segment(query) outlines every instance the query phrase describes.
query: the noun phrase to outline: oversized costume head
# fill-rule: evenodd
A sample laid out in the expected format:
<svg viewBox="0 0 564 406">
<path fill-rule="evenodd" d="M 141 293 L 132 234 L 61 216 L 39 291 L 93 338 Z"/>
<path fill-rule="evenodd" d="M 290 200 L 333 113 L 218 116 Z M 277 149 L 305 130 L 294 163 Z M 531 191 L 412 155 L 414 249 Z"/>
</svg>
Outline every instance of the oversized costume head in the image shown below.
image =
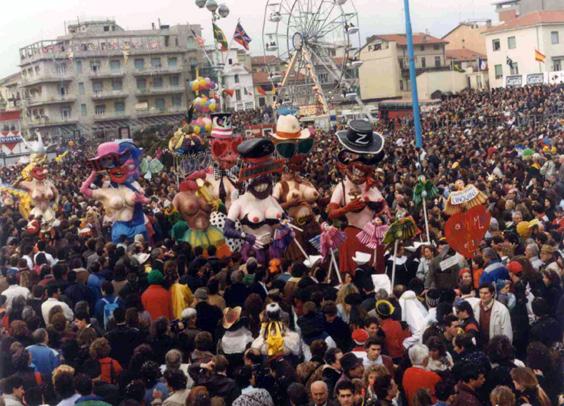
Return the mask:
<svg viewBox="0 0 564 406">
<path fill-rule="evenodd" d="M 22 178 L 26 180 L 36 179 L 37 180 L 42 181 L 46 179 L 48 173 L 47 169 L 43 166 L 47 160 L 47 150 L 43 142 L 41 134 L 37 131 L 37 140 L 26 144 L 26 145 L 30 150 L 29 164 L 22 170 Z"/>
<path fill-rule="evenodd" d="M 261 138 L 244 140 L 237 148 L 243 162 L 239 177 L 239 180 L 247 183 L 247 191 L 260 200 L 266 199 L 272 192 L 273 185 L 272 180 L 272 174 L 281 172 L 283 168 L 282 161 L 273 159 L 272 155 L 274 151 L 274 144 L 269 140 Z"/>
<path fill-rule="evenodd" d="M 343 147 L 337 156 L 339 168 L 352 183 L 359 185 L 365 183 L 372 175 L 375 166 L 381 161 L 384 156 L 383 148 L 384 144 L 384 140 L 383 136 L 373 130 L 370 122 L 366 120 L 351 120 L 346 130 L 339 131 L 336 133 L 338 140 Z"/>
<path fill-rule="evenodd" d="M 309 129 L 302 129 L 298 120 L 294 115 L 281 115 L 278 119 L 276 127 L 276 132 L 272 134 L 275 144 L 275 148 L 278 155 L 288 161 L 288 169 L 293 172 L 298 172 L 304 167 L 303 162 L 306 155 L 310 152 L 314 142 Z"/>
<path fill-rule="evenodd" d="M 235 165 L 239 156 L 237 148 L 242 141 L 242 137 L 239 135 L 234 135 L 231 122 L 231 113 L 215 113 L 211 115 L 212 121 L 212 128 L 210 136 L 211 141 L 210 143 L 213 160 L 216 161 L 220 168 L 225 170 L 230 169 Z"/>
<path fill-rule="evenodd" d="M 98 171 L 107 171 L 112 182 L 118 184 L 130 183 L 136 180 L 140 176 L 139 167 L 142 157 L 142 151 L 132 142 L 128 140 L 121 140 L 119 141 L 106 142 L 99 145 L 97 149 L 97 155 L 89 161 L 92 167 Z"/>
</svg>

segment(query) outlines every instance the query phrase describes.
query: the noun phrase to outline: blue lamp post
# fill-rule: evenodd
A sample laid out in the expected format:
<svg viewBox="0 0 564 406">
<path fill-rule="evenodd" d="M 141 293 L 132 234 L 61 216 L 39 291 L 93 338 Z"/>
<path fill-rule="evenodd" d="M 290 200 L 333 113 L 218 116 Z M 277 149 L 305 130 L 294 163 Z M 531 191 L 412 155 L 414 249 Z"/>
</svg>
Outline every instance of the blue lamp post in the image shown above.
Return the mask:
<svg viewBox="0 0 564 406">
<path fill-rule="evenodd" d="M 412 102 L 413 117 L 414 123 L 416 142 L 416 148 L 423 148 L 422 132 L 420 111 L 417 86 L 413 38 L 410 15 L 409 4 L 409 0 L 404 0 L 404 6 L 406 30 L 406 35 L 408 52 L 410 80 L 411 84 Z"/>
</svg>

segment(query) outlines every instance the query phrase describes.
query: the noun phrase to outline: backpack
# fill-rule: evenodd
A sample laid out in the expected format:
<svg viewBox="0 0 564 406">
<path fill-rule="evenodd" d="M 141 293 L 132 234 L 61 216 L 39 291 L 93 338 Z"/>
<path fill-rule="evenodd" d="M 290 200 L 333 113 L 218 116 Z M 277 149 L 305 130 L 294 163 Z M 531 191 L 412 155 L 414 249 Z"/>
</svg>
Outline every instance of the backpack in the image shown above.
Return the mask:
<svg viewBox="0 0 564 406">
<path fill-rule="evenodd" d="M 278 355 L 284 352 L 284 338 L 282 334 L 282 328 L 280 322 L 271 322 L 266 325 L 265 332 L 266 337 L 265 341 L 267 345 L 267 354 L 269 357 Z"/>
<path fill-rule="evenodd" d="M 113 313 L 119 306 L 117 302 L 119 298 L 115 297 L 113 302 L 109 302 L 107 299 L 103 298 L 102 297 L 102 301 L 106 304 L 104 304 L 103 313 L 103 319 L 104 329 L 107 329 L 108 324 L 111 319 L 113 319 Z"/>
</svg>

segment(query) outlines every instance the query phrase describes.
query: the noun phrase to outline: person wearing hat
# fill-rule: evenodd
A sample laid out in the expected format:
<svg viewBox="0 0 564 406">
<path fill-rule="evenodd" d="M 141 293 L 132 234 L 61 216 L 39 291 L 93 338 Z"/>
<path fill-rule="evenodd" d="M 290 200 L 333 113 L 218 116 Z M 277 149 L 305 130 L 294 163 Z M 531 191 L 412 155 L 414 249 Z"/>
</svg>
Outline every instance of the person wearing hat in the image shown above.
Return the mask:
<svg viewBox="0 0 564 406">
<path fill-rule="evenodd" d="M 354 352 L 347 352 L 341 357 L 340 362 L 343 373 L 334 387 L 338 387 L 340 382 L 347 381 L 351 381 L 354 379 L 362 379 L 364 374 L 364 367 L 362 358 L 357 357 Z"/>
<path fill-rule="evenodd" d="M 381 320 L 381 329 L 385 335 L 385 342 L 388 354 L 394 361 L 394 364 L 400 360 L 404 353 L 403 341 L 412 335 L 408 328 L 404 328 L 400 322 L 392 319 L 392 315 L 395 310 L 394 306 L 387 300 L 378 300 L 375 307 L 378 316 Z"/>
<path fill-rule="evenodd" d="M 285 170 L 282 174 L 280 181 L 274 185 L 273 195 L 299 228 L 304 231 L 295 230 L 295 240 L 300 244 L 307 254 L 312 255 L 318 252 L 308 240 L 320 234 L 321 230 L 319 224 L 314 217 L 314 210 L 317 206 L 317 201 L 320 195 L 316 187 L 311 182 L 300 175 L 304 167 L 304 163 L 313 145 L 314 141 L 308 129 L 301 129 L 299 121 L 294 115 L 279 115 L 276 127 L 276 132 L 272 134 L 277 154 L 286 160 Z M 299 260 L 303 259 L 303 254 L 296 244 L 291 244 L 286 251 L 285 258 L 293 260 Z"/>
<path fill-rule="evenodd" d="M 149 285 L 145 290 L 141 296 L 141 301 L 145 310 L 149 312 L 152 320 L 155 320 L 160 317 L 164 317 L 169 320 L 173 320 L 173 316 L 171 296 L 170 292 L 163 286 L 165 282 L 164 278 L 161 272 L 157 270 L 151 270 L 146 278 Z"/>
<path fill-rule="evenodd" d="M 225 355 L 229 362 L 230 371 L 234 371 L 239 366 L 243 364 L 243 355 L 248 345 L 252 343 L 254 339 L 251 332 L 246 328 L 246 318 L 241 317 L 242 308 L 239 306 L 231 308 L 227 306 L 223 312 L 222 326 L 225 331 L 218 344 L 218 352 Z"/>
<path fill-rule="evenodd" d="M 347 129 L 336 133 L 338 140 L 342 147 L 337 157 L 338 161 L 337 166 L 346 178 L 333 188 L 331 199 L 326 211 L 330 219 L 346 221 L 347 225 L 344 230 L 346 239 L 339 249 L 339 271 L 345 273 L 353 273 L 356 267 L 352 259 L 356 252 L 372 253 L 372 250 L 363 245 L 357 238 L 358 233 L 379 214 L 386 212 L 387 205 L 372 176 L 375 167 L 383 158 L 384 137 L 373 131 L 371 123 L 364 120 L 352 120 L 349 124 Z M 376 264 L 380 264 L 380 273 L 383 272 L 383 251 L 377 253 L 378 259 Z"/>
<path fill-rule="evenodd" d="M 232 203 L 225 222 L 224 232 L 226 237 L 237 239 L 245 241 L 240 251 L 244 260 L 254 255 L 258 262 L 265 266 L 270 258 L 280 258 L 292 239 L 292 233 L 290 228 L 281 224 L 285 214 L 284 210 L 272 195 L 272 174 L 281 172 L 282 166 L 280 162 L 271 158 L 274 151 L 274 144 L 269 140 L 260 138 L 246 140 L 238 146 L 238 150 L 241 155 L 243 166 L 241 170 L 239 180 L 247 183 L 245 193 Z M 236 226 L 237 220 L 242 224 L 240 230 Z"/>
</svg>

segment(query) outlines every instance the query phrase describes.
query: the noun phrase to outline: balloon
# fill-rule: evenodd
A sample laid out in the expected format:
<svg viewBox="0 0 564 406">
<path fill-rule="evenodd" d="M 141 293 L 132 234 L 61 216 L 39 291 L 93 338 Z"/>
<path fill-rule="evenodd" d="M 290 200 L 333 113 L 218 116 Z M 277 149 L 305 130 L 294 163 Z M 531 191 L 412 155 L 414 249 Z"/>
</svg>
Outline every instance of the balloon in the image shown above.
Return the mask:
<svg viewBox="0 0 564 406">
<path fill-rule="evenodd" d="M 202 78 L 199 80 L 199 84 L 200 88 L 205 89 L 206 89 L 207 85 L 206 81 L 204 81 L 206 80 Z"/>
<path fill-rule="evenodd" d="M 196 134 L 200 134 L 201 130 L 200 127 L 196 125 L 196 126 L 193 127 L 194 133 Z"/>
<path fill-rule="evenodd" d="M 211 85 L 212 83 L 211 79 L 208 77 L 207 78 L 206 76 L 205 81 L 207 85 Z"/>
<path fill-rule="evenodd" d="M 211 104 L 210 102 L 209 109 L 211 112 L 215 112 L 217 109 L 217 104 L 214 102 L 212 102 Z"/>
<path fill-rule="evenodd" d="M 197 92 L 199 89 L 199 83 L 196 81 L 192 81 L 191 84 L 191 89 L 195 92 Z"/>
<path fill-rule="evenodd" d="M 207 105 L 207 103 L 208 99 L 204 97 L 202 97 L 200 101 L 200 105 L 203 107 Z"/>
<path fill-rule="evenodd" d="M 193 102 L 195 106 L 196 106 L 200 105 L 201 101 L 201 97 L 196 97 Z"/>
<path fill-rule="evenodd" d="M 205 128 L 206 132 L 209 132 L 207 133 L 211 132 L 212 126 L 212 124 L 211 123 L 207 123 L 206 125 L 205 123 Z"/>
</svg>

